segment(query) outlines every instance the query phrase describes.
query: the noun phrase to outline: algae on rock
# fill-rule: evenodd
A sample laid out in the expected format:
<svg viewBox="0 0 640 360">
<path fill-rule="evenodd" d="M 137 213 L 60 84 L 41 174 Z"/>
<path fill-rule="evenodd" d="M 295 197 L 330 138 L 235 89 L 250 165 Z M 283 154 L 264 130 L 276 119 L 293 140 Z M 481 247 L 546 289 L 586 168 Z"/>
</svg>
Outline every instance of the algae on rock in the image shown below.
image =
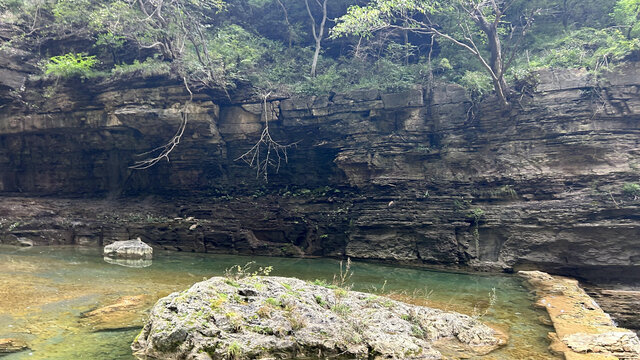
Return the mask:
<svg viewBox="0 0 640 360">
<path fill-rule="evenodd" d="M 468 316 L 403 303 L 375 295 L 316 285 L 292 278 L 252 276 L 232 281 L 222 277 L 215 277 L 196 284 L 186 291 L 172 294 L 158 301 L 152 310 L 150 318 L 132 345 L 132 349 L 139 358 L 214 359 L 228 358 L 243 359 L 268 357 L 282 359 L 309 356 L 335 356 L 341 358 L 442 359 L 439 349 L 461 348 L 471 354 L 485 354 L 506 343 L 504 335 Z"/>
</svg>

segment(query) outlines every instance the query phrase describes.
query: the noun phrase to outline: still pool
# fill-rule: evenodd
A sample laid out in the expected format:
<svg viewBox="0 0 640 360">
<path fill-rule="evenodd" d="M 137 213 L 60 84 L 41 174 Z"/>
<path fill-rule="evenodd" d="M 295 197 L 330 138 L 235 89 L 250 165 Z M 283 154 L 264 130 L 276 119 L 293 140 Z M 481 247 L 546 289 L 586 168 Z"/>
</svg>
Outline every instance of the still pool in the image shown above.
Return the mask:
<svg viewBox="0 0 640 360">
<path fill-rule="evenodd" d="M 0 338 L 12 338 L 24 341 L 30 346 L 30 350 L 5 356 L 2 360 L 31 359 L 133 359 L 129 346 L 140 330 L 130 327 L 108 331 L 99 331 L 82 319 L 82 314 L 110 303 L 123 296 L 145 295 L 153 301 L 172 292 L 185 289 L 195 282 L 214 276 L 222 275 L 225 269 L 255 261 L 257 266 L 273 266 L 272 275 L 296 277 L 307 280 L 323 279 L 330 282 L 340 271 L 340 261 L 328 259 L 300 259 L 164 252 L 156 252 L 152 265 L 144 268 L 132 268 L 106 263 L 101 256 L 101 249 L 70 247 L 38 247 L 19 249 L 0 246 Z M 353 275 L 350 280 L 355 290 L 383 293 L 400 300 L 478 316 L 484 321 L 508 333 L 510 337 L 508 346 L 480 358 L 485 359 L 520 359 L 524 360 L 557 359 L 547 351 L 548 342 L 545 335 L 552 329 L 539 321 L 547 314 L 532 307 L 534 299 L 518 277 L 505 275 L 466 274 L 394 267 L 370 263 L 354 262 L 351 268 Z M 490 300 L 495 288 L 495 302 Z M 145 317 L 144 311 L 139 313 L 140 320 Z"/>
</svg>

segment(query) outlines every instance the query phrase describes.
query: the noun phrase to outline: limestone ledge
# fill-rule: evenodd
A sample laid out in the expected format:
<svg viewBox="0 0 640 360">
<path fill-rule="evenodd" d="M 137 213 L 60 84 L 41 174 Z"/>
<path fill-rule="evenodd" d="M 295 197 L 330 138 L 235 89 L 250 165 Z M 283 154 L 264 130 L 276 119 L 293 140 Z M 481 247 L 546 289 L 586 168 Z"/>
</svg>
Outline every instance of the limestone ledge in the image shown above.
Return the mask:
<svg viewBox="0 0 640 360">
<path fill-rule="evenodd" d="M 579 285 L 577 280 L 551 275 L 537 271 L 520 271 L 519 275 L 523 276 L 533 288 L 538 299 L 536 303 L 538 307 L 546 309 L 556 332 L 548 334 L 552 343 L 550 349 L 555 352 L 563 354 L 566 360 L 625 360 L 640 359 L 640 341 L 636 333 L 630 330 L 617 327 L 613 321 Z"/>
</svg>

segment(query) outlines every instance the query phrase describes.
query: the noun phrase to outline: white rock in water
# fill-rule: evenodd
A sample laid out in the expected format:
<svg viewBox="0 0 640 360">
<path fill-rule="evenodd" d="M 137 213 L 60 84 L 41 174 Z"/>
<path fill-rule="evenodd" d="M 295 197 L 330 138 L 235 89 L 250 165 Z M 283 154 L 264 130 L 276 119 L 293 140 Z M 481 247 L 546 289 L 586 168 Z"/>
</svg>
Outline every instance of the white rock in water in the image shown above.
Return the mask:
<svg viewBox="0 0 640 360">
<path fill-rule="evenodd" d="M 153 251 L 152 247 L 141 241 L 138 237 L 136 240 L 118 241 L 104 247 L 104 251 L 103 253 L 105 257 L 124 259 L 152 259 Z"/>
</svg>

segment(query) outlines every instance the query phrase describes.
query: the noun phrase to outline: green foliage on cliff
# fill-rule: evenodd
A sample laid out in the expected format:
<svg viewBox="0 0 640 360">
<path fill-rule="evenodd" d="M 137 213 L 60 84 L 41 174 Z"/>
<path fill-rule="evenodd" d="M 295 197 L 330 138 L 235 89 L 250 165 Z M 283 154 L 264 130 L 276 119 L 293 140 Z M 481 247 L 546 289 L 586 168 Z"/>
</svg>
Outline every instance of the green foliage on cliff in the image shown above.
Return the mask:
<svg viewBox="0 0 640 360">
<path fill-rule="evenodd" d="M 640 36 L 640 0 L 619 0 L 615 6 L 612 15 L 616 23 L 624 29 L 627 38 L 630 39 Z"/>
<path fill-rule="evenodd" d="M 475 71 L 466 71 L 464 75 L 460 78 L 459 83 L 466 89 L 471 98 L 480 98 L 491 91 L 492 87 L 491 78 L 485 74 L 481 72 Z"/>
<path fill-rule="evenodd" d="M 52 59 L 44 70 L 54 76 L 87 76 L 94 70 L 106 74 L 169 74 L 187 82 L 195 88 L 231 88 L 242 82 L 250 82 L 265 91 L 318 94 L 361 88 L 375 88 L 390 91 L 438 81 L 453 81 L 465 86 L 474 97 L 482 97 L 495 91 L 504 91 L 507 98 L 518 74 L 545 67 L 585 67 L 592 70 L 607 68 L 634 57 L 640 49 L 640 0 L 530 0 L 498 1 L 495 8 L 488 2 L 469 0 L 440 1 L 436 0 L 327 0 L 326 12 L 312 0 L 308 10 L 304 0 L 105 0 L 0 0 L 0 21 L 10 26 L 12 35 L 4 44 L 40 51 L 45 60 Z M 322 18 L 328 19 L 321 38 L 316 75 L 309 74 Z M 86 53 L 86 58 L 70 58 L 68 54 Z"/>
<path fill-rule="evenodd" d="M 77 54 L 69 53 L 63 55 L 51 57 L 45 65 L 45 74 L 56 77 L 64 78 L 77 77 L 81 77 L 85 78 L 91 76 L 93 67 L 95 66 L 98 61 L 95 56 L 89 56 L 85 54 Z"/>
<path fill-rule="evenodd" d="M 619 29 L 615 28 L 596 29 L 590 28 L 583 28 L 565 34 L 567 35 L 557 37 L 550 41 L 548 48 L 542 51 L 529 63 L 532 68 L 544 68 L 548 67 L 561 68 L 578 68 L 583 67 L 593 69 L 605 66 L 623 60 L 640 49 L 640 38 L 627 39 Z"/>
<path fill-rule="evenodd" d="M 170 63 L 162 61 L 155 58 L 148 58 L 141 62 L 138 59 L 134 60 L 132 64 L 115 65 L 111 72 L 115 76 L 121 76 L 129 74 L 139 75 L 146 78 L 147 77 L 165 75 L 169 75 L 171 72 Z"/>
<path fill-rule="evenodd" d="M 622 191 L 624 195 L 631 198 L 636 199 L 640 196 L 640 185 L 636 183 L 625 183 L 622 188 Z"/>
</svg>

